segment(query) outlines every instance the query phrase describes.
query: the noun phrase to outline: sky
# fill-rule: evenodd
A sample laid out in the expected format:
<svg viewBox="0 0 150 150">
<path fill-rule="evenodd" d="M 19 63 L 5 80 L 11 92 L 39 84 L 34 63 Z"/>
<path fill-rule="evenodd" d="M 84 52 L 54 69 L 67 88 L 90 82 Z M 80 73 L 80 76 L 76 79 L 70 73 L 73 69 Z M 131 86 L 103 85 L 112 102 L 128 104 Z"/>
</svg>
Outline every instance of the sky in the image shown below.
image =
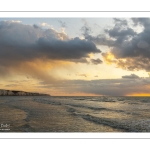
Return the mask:
<svg viewBox="0 0 150 150">
<path fill-rule="evenodd" d="M 150 60 L 150 18 L 0 18 L 0 89 L 15 90 L 44 93 L 54 96 L 123 96 L 150 96 Z"/>
</svg>

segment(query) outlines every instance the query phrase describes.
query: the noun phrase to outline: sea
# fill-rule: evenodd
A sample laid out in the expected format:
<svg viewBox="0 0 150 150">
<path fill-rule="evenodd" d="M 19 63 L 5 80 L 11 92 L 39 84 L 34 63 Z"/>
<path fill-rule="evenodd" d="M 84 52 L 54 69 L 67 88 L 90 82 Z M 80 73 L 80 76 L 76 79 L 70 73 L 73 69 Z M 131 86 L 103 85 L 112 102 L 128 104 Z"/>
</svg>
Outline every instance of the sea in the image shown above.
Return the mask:
<svg viewBox="0 0 150 150">
<path fill-rule="evenodd" d="M 100 96 L 96 97 L 88 96 L 89 97 L 83 96 L 82 97 L 76 96 L 69 97 L 61 96 L 0 96 L 0 132 L 74 132 L 123 132 L 150 132 L 150 97 L 120 97 Z"/>
</svg>

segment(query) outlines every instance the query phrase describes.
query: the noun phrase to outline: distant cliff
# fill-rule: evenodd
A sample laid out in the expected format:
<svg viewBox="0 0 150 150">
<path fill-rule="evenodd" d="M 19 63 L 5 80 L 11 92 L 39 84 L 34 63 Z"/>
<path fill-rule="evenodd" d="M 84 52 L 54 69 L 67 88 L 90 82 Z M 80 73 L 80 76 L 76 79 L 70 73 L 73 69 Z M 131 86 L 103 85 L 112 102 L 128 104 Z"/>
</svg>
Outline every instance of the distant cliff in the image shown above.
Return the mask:
<svg viewBox="0 0 150 150">
<path fill-rule="evenodd" d="M 1 90 L 0 88 L 0 96 L 51 96 L 47 94 L 38 93 L 34 93 L 21 91 L 7 90 Z"/>
</svg>

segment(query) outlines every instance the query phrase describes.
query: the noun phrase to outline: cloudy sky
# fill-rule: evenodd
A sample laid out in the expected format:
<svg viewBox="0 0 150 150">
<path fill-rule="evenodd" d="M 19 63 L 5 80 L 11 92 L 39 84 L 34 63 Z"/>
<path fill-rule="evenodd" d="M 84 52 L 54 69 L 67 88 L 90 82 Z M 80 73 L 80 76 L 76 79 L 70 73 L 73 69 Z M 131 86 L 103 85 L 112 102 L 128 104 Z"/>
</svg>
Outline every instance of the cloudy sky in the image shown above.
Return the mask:
<svg viewBox="0 0 150 150">
<path fill-rule="evenodd" d="M 95 96 L 99 95 L 126 96 L 150 96 L 150 34 L 150 18 L 0 18 L 0 85 L 1 89 L 17 90 L 46 93 L 56 96 Z"/>
</svg>

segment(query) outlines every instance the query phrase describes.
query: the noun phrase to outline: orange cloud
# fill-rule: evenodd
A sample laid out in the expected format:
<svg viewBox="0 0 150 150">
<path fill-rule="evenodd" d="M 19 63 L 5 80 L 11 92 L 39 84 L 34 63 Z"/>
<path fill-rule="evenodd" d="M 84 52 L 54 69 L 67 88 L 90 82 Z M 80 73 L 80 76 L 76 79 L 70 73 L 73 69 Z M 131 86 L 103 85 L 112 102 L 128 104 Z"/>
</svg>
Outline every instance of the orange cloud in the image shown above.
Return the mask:
<svg viewBox="0 0 150 150">
<path fill-rule="evenodd" d="M 103 58 L 105 62 L 109 65 L 113 64 L 111 63 L 116 63 L 117 60 L 116 60 L 114 56 L 111 52 L 106 52 L 108 53 L 102 53 Z"/>
</svg>

